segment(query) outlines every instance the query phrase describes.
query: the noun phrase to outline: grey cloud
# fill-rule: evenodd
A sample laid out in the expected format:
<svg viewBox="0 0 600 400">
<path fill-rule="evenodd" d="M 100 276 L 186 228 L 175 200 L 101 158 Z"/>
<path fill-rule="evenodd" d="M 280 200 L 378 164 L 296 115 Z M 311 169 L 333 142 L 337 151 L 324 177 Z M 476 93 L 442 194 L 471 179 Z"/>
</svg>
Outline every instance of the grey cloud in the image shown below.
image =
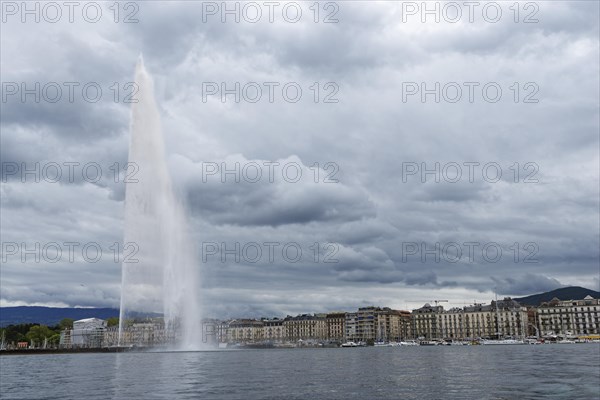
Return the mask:
<svg viewBox="0 0 600 400">
<path fill-rule="evenodd" d="M 474 201 L 485 202 L 487 198 L 486 194 L 490 187 L 480 184 L 469 184 L 468 182 L 458 183 L 451 183 L 445 182 L 439 183 L 431 182 L 428 184 L 426 183 L 421 185 L 417 192 L 413 195 L 416 200 L 431 202 L 436 201 L 461 202 L 466 201 Z M 453 175 L 450 179 L 454 179 Z"/>
<path fill-rule="evenodd" d="M 541 2 L 539 24 L 470 24 L 402 25 L 397 3 L 340 3 L 340 23 L 320 26 L 309 23 L 243 24 L 203 23 L 198 3 L 149 3 L 140 4 L 139 24 L 55 24 L 5 24 L 2 33 L 3 81 L 99 81 L 104 87 L 131 80 L 136 58 L 141 51 L 154 78 L 174 185 L 188 208 L 194 242 L 292 241 L 307 247 L 315 242 L 340 244 L 339 264 L 316 264 L 307 260 L 297 263 L 198 263 L 204 275 L 203 292 L 214 316 L 259 316 L 350 308 L 374 303 L 404 307 L 397 299 L 432 297 L 421 293 L 440 292 L 456 301 L 490 295 L 495 285 L 505 295 L 521 295 L 569 284 L 598 287 L 598 94 L 598 3 L 588 2 Z M 1 162 L 94 161 L 106 166 L 127 161 L 129 105 L 106 100 L 100 103 L 42 104 L 13 102 L 2 104 Z M 8 241 L 95 240 L 107 245 L 122 239 L 124 185 L 106 176 L 95 185 L 79 179 L 71 184 L 23 184 L 13 177 L 2 183 L 2 238 Z M 2 265 L 2 301 L 80 305 L 116 306 L 120 280 L 119 265 L 108 261 L 100 265 L 60 264 L 37 266 L 10 263 Z M 310 178 L 313 162 L 339 164 L 338 183 L 287 182 L 223 184 L 218 180 L 201 181 L 200 162 L 228 160 L 296 160 Z M 497 241 L 508 256 L 498 263 L 402 262 L 402 241 L 433 243 Z M 499 162 L 506 171 L 500 182 L 438 183 L 402 182 L 402 162 Z M 401 86 L 403 82 L 499 81 L 505 92 L 499 103 L 461 101 L 455 104 L 402 100 Z M 202 102 L 202 82 L 298 81 L 306 91 L 300 102 L 222 103 L 218 97 Z M 514 183 L 507 168 L 515 162 L 539 164 L 539 184 Z M 339 103 L 314 103 L 309 86 L 316 81 L 339 83 Z M 534 81 L 540 86 L 539 104 L 514 103 L 509 85 Z M 538 264 L 515 263 L 509 248 L 514 242 L 539 244 Z"/>
<path fill-rule="evenodd" d="M 295 156 L 284 160 L 276 160 L 282 166 L 273 170 L 273 182 L 269 181 L 269 167 L 265 166 L 266 160 L 250 160 L 231 158 L 225 161 L 217 162 L 219 170 L 234 169 L 237 162 L 241 168 L 251 163 L 257 167 L 262 171 L 260 181 L 253 183 L 240 174 L 239 182 L 235 182 L 235 176 L 221 174 L 202 176 L 202 167 L 191 166 L 196 172 L 189 184 L 188 204 L 192 211 L 218 224 L 257 225 L 279 226 L 289 224 L 304 224 L 316 221 L 323 222 L 345 222 L 375 216 L 374 206 L 360 189 L 349 187 L 341 183 L 314 182 L 314 173 Z M 289 178 L 283 168 L 293 164 Z M 296 175 L 298 166 L 302 169 L 301 175 Z M 296 183 L 297 176 L 301 177 Z"/>
<path fill-rule="evenodd" d="M 409 285 L 423 285 L 431 283 L 436 284 L 437 282 L 437 276 L 432 270 L 427 272 L 421 272 L 409 273 L 404 280 Z"/>
<path fill-rule="evenodd" d="M 563 286 L 560 282 L 556 279 L 541 275 L 535 274 L 523 274 L 516 277 L 509 277 L 503 278 L 491 277 L 498 292 L 516 295 L 525 295 L 553 290 Z"/>
</svg>

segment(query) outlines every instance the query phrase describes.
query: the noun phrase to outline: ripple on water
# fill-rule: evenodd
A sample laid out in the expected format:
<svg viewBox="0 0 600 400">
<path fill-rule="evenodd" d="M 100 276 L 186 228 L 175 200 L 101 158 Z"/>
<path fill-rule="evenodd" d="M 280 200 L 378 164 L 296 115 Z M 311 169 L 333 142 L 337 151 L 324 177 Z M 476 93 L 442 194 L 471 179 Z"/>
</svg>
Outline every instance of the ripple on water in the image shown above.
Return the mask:
<svg viewBox="0 0 600 400">
<path fill-rule="evenodd" d="M 570 346 L 456 346 L 421 348 L 304 349 L 279 349 L 227 352 L 203 352 L 89 354 L 0 356 L 0 392 L 3 398 L 39 398 L 186 399 L 366 399 L 567 399 L 580 400 L 600 399 L 600 347 L 596 343 Z"/>
</svg>

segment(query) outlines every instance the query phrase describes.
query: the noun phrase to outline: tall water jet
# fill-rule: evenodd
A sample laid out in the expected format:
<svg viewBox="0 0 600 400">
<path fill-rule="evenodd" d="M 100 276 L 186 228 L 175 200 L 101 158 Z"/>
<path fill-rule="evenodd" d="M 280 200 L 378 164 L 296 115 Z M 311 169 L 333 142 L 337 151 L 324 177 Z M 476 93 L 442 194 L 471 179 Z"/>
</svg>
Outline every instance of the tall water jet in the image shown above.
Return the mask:
<svg viewBox="0 0 600 400">
<path fill-rule="evenodd" d="M 154 96 L 153 81 L 144 66 L 141 56 L 136 66 L 135 77 L 138 91 L 131 109 L 129 161 L 136 172 L 130 176 L 126 184 L 125 209 L 124 259 L 122 265 L 122 279 L 119 330 L 119 345 L 124 344 L 125 324 L 142 313 L 163 313 L 165 332 L 176 332 L 180 349 L 193 350 L 200 348 L 202 341 L 200 310 L 198 299 L 199 282 L 195 251 L 189 238 L 184 209 L 175 196 L 167 166 L 159 112 Z"/>
</svg>

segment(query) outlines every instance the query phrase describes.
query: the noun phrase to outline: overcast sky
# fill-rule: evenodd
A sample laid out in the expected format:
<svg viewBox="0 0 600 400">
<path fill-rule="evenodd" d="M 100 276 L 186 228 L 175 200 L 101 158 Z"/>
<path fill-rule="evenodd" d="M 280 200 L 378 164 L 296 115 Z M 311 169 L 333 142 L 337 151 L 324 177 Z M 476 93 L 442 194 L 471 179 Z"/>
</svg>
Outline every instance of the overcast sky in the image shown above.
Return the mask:
<svg viewBox="0 0 600 400">
<path fill-rule="evenodd" d="M 202 281 L 201 297 L 211 315 L 225 317 L 278 315 L 351 309 L 371 304 L 411 310 L 439 298 L 458 306 L 499 296 L 521 296 L 575 284 L 599 291 L 599 2 L 580 1 L 520 3 L 518 17 L 510 2 L 497 2 L 502 14 L 494 24 L 496 7 L 475 7 L 471 24 L 467 7 L 461 6 L 462 17 L 454 24 L 456 8 L 438 3 L 443 14 L 437 24 L 431 15 L 423 24 L 420 13 L 405 2 L 353 2 L 321 3 L 317 24 L 311 2 L 295 2 L 303 14 L 294 24 L 296 5 L 275 8 L 271 24 L 268 7 L 258 1 L 263 18 L 252 24 L 255 10 L 240 3 L 240 23 L 231 14 L 222 22 L 218 3 L 153 1 L 120 6 L 117 24 L 111 3 L 101 3 L 102 17 L 90 23 L 82 15 L 83 4 L 74 10 L 72 24 L 64 7 L 58 22 L 51 23 L 55 10 L 40 8 L 40 21 L 13 8 L 4 9 L 1 36 L 2 112 L 1 135 L 2 181 L 1 198 L 3 255 L 0 304 L 119 307 L 121 264 L 113 259 L 112 243 L 124 241 L 124 172 L 115 181 L 113 165 L 127 163 L 130 105 L 126 101 L 138 56 L 143 54 L 146 67 L 153 76 L 165 139 L 166 156 L 177 194 L 186 206 Z M 236 244 L 278 242 L 272 263 L 264 246 L 262 259 L 252 264 L 253 254 L 236 262 L 233 256 L 201 255 L 208 242 L 233 248 Z M 233 169 L 236 162 L 243 166 L 263 166 L 259 182 L 203 174 L 216 164 Z M 62 259 L 51 263 L 52 249 L 38 262 L 6 247 L 8 242 L 28 245 L 60 243 Z M 57 183 L 22 175 L 22 165 L 32 168 L 36 162 L 53 178 L 52 162 L 62 165 L 63 176 Z M 82 245 L 93 242 L 103 247 L 102 259 L 94 264 L 81 256 Z M 283 259 L 281 251 L 287 243 L 301 248 L 304 256 L 296 263 Z M 99 180 L 81 178 L 83 164 L 98 163 L 103 174 Z M 232 90 L 239 81 L 241 100 L 209 91 L 223 83 Z M 448 250 L 437 263 L 433 253 L 421 254 L 418 245 L 434 251 L 436 244 Z M 440 164 L 440 183 L 432 173 L 421 178 L 421 167 L 433 169 Z M 439 81 L 439 103 L 432 92 L 421 99 L 421 84 L 432 91 Z M 79 242 L 72 262 L 68 259 L 66 242 Z M 40 101 L 21 90 L 34 88 L 40 82 Z M 78 162 L 71 182 L 65 162 Z M 69 102 L 66 82 L 75 82 L 73 100 Z M 465 243 L 478 242 L 471 260 Z M 95 87 L 103 89 L 101 99 L 92 103 Z M 268 162 L 278 162 L 270 182 Z M 296 88 L 301 87 L 303 97 L 292 103 Z M 314 259 L 314 242 L 321 249 L 318 263 Z M 256 85 L 262 88 L 262 97 L 254 103 Z M 62 97 L 54 103 L 56 86 L 62 87 Z M 301 165 L 302 177 L 294 183 L 296 167 Z M 266 82 L 274 82 L 272 103 Z M 456 180 L 456 163 L 462 167 L 461 179 Z M 94 18 L 95 7 L 89 6 L 87 19 Z M 494 262 L 496 248 L 502 248 L 501 258 Z M 81 87 L 92 86 L 84 99 Z M 498 87 L 503 95 L 494 103 Z M 292 166 L 284 177 L 282 166 Z"/>
</svg>

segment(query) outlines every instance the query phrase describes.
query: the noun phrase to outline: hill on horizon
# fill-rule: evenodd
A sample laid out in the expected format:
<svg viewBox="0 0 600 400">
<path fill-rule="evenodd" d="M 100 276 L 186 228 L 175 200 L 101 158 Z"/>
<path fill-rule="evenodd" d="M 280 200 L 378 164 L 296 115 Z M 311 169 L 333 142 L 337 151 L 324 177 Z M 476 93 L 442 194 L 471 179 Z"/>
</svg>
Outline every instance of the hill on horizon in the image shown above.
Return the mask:
<svg viewBox="0 0 600 400">
<path fill-rule="evenodd" d="M 18 306 L 16 307 L 0 307 L 0 327 L 15 324 L 36 323 L 51 326 L 58 324 L 64 318 L 70 318 L 76 320 L 95 317 L 102 319 L 107 319 L 113 317 L 119 317 L 119 310 L 110 308 L 68 308 L 35 306 Z"/>
<path fill-rule="evenodd" d="M 543 302 L 547 302 L 556 297 L 560 300 L 579 300 L 584 298 L 589 295 L 596 299 L 600 297 L 600 292 L 577 286 L 573 286 L 569 287 L 565 287 L 546 292 L 519 298 L 515 298 L 513 299 L 523 305 L 538 306 Z"/>
<path fill-rule="evenodd" d="M 113 317 L 119 317 L 119 310 L 112 308 L 69 308 L 34 306 L 18 306 L 16 307 L 0 307 L 0 327 L 4 327 L 8 325 L 15 324 L 35 323 L 50 326 L 56 325 L 64 318 L 70 318 L 75 320 L 96 317 L 94 318 L 107 319 Z M 523 305 L 538 306 L 543 302 L 547 302 L 556 297 L 561 300 L 569 300 L 582 299 L 589 295 L 595 298 L 600 298 L 600 292 L 576 286 L 565 287 L 542 293 L 536 294 L 514 299 Z M 159 314 L 149 314 L 149 316 L 159 316 Z"/>
</svg>

